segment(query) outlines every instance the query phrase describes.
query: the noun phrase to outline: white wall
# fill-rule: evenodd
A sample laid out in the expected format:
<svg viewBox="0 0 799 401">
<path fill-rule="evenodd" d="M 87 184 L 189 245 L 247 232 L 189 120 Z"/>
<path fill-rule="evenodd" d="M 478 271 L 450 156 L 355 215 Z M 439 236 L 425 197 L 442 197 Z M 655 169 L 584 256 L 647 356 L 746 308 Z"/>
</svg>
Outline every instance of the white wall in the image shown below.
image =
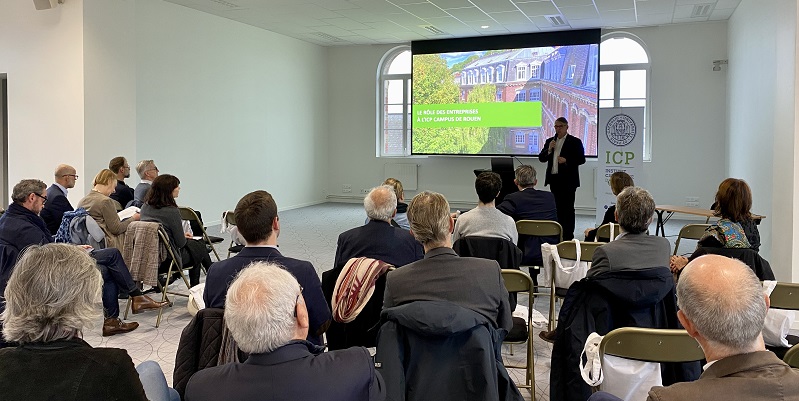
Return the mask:
<svg viewBox="0 0 799 401">
<path fill-rule="evenodd" d="M 84 119 L 84 77 L 82 13 L 83 5 L 81 0 L 71 0 L 52 10 L 36 11 L 32 1 L 0 1 L 0 73 L 7 73 L 8 84 L 9 188 L 24 178 L 38 178 L 49 184 L 53 181 L 53 172 L 58 163 L 70 163 L 82 172 L 84 161 L 83 141 Z M 70 200 L 77 202 L 84 193 L 84 181 L 82 176 L 74 191 L 70 191 Z"/>
<path fill-rule="evenodd" d="M 644 165 L 649 177 L 646 184 L 660 204 L 683 204 L 686 196 L 698 196 L 703 207 L 709 207 L 717 185 L 725 176 L 726 83 L 724 73 L 711 72 L 712 60 L 726 58 L 726 22 L 633 29 L 629 30 L 645 42 L 652 57 L 652 99 L 653 162 Z M 383 164 L 388 163 L 419 163 L 419 188 L 440 191 L 455 205 L 477 202 L 473 187 L 473 169 L 490 167 L 489 158 L 441 157 L 394 159 L 375 157 L 376 95 L 376 72 L 380 58 L 393 46 L 352 46 L 329 48 L 330 157 L 329 190 L 332 200 L 345 200 L 357 197 L 342 193 L 342 184 L 352 184 L 353 192 L 379 184 L 383 178 Z M 576 207 L 592 214 L 595 207 L 593 177 L 596 161 L 589 161 L 581 169 L 581 187 L 577 192 Z M 542 173 L 545 166 L 532 158 L 522 158 L 525 163 L 532 163 Z M 707 162 L 712 155 L 714 162 Z"/>
<path fill-rule="evenodd" d="M 799 216 L 794 212 L 798 205 L 799 175 L 797 171 L 796 112 L 796 80 L 797 8 L 795 0 L 774 0 L 767 9 L 760 2 L 753 0 L 742 0 L 729 22 L 728 124 L 729 128 L 728 169 L 731 176 L 745 179 L 753 189 L 753 211 L 767 216 L 759 228 L 763 245 L 761 253 L 770 260 L 773 269 L 779 280 L 796 281 L 799 277 L 799 258 L 794 244 L 798 238 Z"/>
</svg>

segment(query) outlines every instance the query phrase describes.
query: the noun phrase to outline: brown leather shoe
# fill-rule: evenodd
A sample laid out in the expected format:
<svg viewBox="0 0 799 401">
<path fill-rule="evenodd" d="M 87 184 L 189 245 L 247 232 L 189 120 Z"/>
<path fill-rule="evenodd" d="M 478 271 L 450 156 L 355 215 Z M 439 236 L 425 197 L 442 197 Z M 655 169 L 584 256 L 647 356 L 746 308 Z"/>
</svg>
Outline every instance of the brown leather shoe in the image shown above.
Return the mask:
<svg viewBox="0 0 799 401">
<path fill-rule="evenodd" d="M 553 331 L 543 331 L 539 332 L 539 337 L 543 340 L 550 343 L 554 343 L 556 331 L 552 330 Z"/>
<path fill-rule="evenodd" d="M 162 302 L 158 302 L 146 295 L 141 295 L 139 296 L 133 296 L 131 299 L 132 302 L 131 307 L 133 314 L 137 314 L 145 310 L 154 309 L 160 308 L 169 304 L 169 301 Z"/>
<path fill-rule="evenodd" d="M 136 322 L 130 322 L 126 323 L 118 318 L 105 318 L 102 331 L 102 336 L 110 336 L 129 332 L 134 330 L 140 325 Z"/>
</svg>

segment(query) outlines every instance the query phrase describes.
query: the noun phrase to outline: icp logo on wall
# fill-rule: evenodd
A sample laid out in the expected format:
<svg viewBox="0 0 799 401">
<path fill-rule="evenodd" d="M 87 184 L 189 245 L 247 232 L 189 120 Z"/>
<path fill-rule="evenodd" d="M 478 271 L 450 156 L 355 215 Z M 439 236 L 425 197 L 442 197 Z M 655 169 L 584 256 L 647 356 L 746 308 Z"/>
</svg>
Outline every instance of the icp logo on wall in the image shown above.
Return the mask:
<svg viewBox="0 0 799 401">
<path fill-rule="evenodd" d="M 616 114 L 609 119 L 606 125 L 606 135 L 610 143 L 616 146 L 626 146 L 632 142 L 636 135 L 636 125 L 634 120 L 629 116 L 625 114 Z"/>
</svg>

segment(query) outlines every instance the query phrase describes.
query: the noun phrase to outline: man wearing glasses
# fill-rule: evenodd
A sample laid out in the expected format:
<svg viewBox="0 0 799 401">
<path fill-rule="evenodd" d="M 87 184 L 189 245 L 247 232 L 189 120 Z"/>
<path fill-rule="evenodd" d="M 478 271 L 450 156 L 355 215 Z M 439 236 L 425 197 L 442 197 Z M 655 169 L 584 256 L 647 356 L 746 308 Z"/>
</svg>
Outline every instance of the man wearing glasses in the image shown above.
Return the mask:
<svg viewBox="0 0 799 401">
<path fill-rule="evenodd" d="M 74 187 L 78 176 L 74 167 L 64 164 L 60 164 L 55 170 L 55 183 L 48 188 L 46 194 L 47 201 L 40 214 L 51 234 L 55 235 L 60 225 L 64 213 L 68 211 L 73 211 L 74 209 L 67 198 L 68 190 Z"/>
<path fill-rule="evenodd" d="M 578 166 L 586 163 L 583 142 L 578 138 L 568 134 L 568 121 L 563 117 L 559 117 L 554 124 L 555 135 L 546 141 L 539 155 L 539 161 L 547 163 L 545 185 L 548 185 L 555 199 L 558 221 L 563 229 L 563 240 L 570 240 L 574 238 L 575 216 L 574 206 L 576 190 L 580 185 Z"/>
<path fill-rule="evenodd" d="M 159 175 L 159 170 L 153 160 L 142 160 L 137 165 L 136 170 L 141 179 L 141 181 L 134 190 L 134 206 L 141 207 L 145 196 L 147 192 L 150 188 L 153 180 Z"/>
<path fill-rule="evenodd" d="M 123 180 L 130 177 L 130 166 L 125 158 L 121 156 L 119 156 L 112 159 L 109 163 L 109 169 L 117 175 L 117 185 L 114 192 L 109 196 L 119 203 L 121 210 L 128 206 L 129 202 L 133 201 L 134 197 L 134 190 L 125 183 Z"/>
</svg>

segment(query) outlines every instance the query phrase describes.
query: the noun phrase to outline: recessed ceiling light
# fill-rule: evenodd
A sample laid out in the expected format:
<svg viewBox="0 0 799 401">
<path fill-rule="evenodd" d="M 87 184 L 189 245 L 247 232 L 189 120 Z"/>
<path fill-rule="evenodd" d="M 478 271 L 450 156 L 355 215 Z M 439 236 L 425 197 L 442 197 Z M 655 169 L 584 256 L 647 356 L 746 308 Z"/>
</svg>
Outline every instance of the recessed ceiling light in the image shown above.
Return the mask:
<svg viewBox="0 0 799 401">
<path fill-rule="evenodd" d="M 486 29 L 490 27 L 489 25 L 483 25 L 482 24 L 481 29 Z"/>
</svg>

